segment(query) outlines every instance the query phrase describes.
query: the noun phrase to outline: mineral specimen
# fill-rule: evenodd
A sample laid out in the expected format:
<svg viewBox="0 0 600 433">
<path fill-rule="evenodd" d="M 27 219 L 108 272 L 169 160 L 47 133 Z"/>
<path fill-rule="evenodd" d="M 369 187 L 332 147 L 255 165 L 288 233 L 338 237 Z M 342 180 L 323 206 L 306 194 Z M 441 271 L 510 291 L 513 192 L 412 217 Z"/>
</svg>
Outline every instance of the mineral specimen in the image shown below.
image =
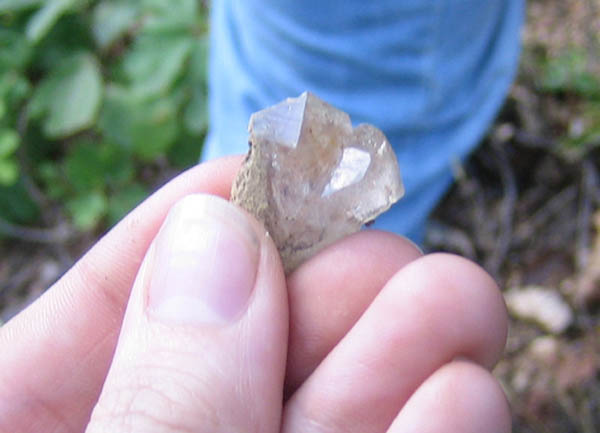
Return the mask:
<svg viewBox="0 0 600 433">
<path fill-rule="evenodd" d="M 292 98 L 253 114 L 249 122 L 250 150 L 232 188 L 232 201 L 263 222 L 278 248 L 287 274 L 315 253 L 339 239 L 359 230 L 362 225 L 373 220 L 402 197 L 404 191 L 396 158 L 390 145 L 383 133 L 372 125 L 362 124 L 353 128 L 348 115 L 321 100 L 313 94 L 306 92 L 296 98 Z"/>
</svg>

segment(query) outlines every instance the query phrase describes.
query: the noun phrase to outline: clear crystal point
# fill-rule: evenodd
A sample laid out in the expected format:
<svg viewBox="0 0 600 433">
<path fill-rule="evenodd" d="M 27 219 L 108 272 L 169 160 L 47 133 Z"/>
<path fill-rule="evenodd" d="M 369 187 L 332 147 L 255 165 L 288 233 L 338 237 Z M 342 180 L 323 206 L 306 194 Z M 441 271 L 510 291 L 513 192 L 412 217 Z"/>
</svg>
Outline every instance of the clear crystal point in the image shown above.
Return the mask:
<svg viewBox="0 0 600 433">
<path fill-rule="evenodd" d="M 345 236 L 358 231 L 363 224 L 373 220 L 403 196 L 404 191 L 395 154 L 384 134 L 372 125 L 362 124 L 353 129 L 348 115 L 321 100 L 311 93 L 305 92 L 297 98 L 292 98 L 253 114 L 249 122 L 250 148 L 247 158 L 234 183 L 232 191 L 232 201 L 248 211 L 264 224 L 278 247 L 286 272 L 290 272 L 318 251 Z"/>
</svg>

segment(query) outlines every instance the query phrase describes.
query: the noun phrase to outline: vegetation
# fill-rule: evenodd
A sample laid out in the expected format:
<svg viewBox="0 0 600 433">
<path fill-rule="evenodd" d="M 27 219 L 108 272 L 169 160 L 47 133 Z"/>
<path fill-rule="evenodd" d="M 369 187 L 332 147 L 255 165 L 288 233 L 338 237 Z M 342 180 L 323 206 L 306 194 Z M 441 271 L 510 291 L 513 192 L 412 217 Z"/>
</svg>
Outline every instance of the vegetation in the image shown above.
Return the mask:
<svg viewBox="0 0 600 433">
<path fill-rule="evenodd" d="M 206 88 L 207 22 L 206 6 L 195 0 L 0 0 L 0 217 L 4 222 L 21 225 L 58 223 L 56 214 L 80 231 L 89 231 L 115 222 L 147 195 L 157 176 L 144 175 L 148 170 L 163 171 L 169 167 L 180 169 L 197 162 L 207 125 Z"/>
<path fill-rule="evenodd" d="M 0 320 L 11 317 L 57 278 L 105 230 L 160 183 L 197 161 L 207 125 L 206 93 L 207 9 L 201 0 L 0 0 L 0 258 Z M 428 249 L 457 252 L 482 264 L 502 286 L 517 294 L 532 287 L 550 292 L 573 314 L 567 330 L 552 332 L 534 320 L 511 312 L 511 329 L 504 357 L 495 369 L 512 405 L 515 432 L 598 432 L 600 423 L 600 136 L 600 0 L 529 0 L 520 71 L 504 108 L 484 143 L 464 165 L 456 168 L 456 184 L 435 212 L 428 236 Z"/>
<path fill-rule="evenodd" d="M 600 189 L 600 0 L 528 0 L 520 70 L 506 103 L 484 143 L 464 165 L 456 168 L 457 182 L 435 213 L 429 234 L 429 249 L 457 252 L 480 263 L 493 275 L 504 290 L 510 317 L 510 329 L 506 349 L 494 372 L 504 387 L 513 411 L 513 431 L 521 433 L 546 432 L 594 433 L 599 431 L 600 421 Z M 562 330 L 551 329 L 560 319 L 561 311 L 570 317 Z M 533 292 L 544 294 L 541 300 L 526 299 Z M 525 315 L 519 308 L 531 308 Z"/>
</svg>

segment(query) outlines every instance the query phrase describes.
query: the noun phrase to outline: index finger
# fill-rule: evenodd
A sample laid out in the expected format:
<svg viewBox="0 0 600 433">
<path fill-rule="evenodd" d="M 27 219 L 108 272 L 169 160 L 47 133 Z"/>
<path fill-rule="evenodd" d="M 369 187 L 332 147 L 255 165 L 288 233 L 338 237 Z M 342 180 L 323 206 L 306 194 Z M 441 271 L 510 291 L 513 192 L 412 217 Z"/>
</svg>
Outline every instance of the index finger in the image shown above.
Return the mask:
<svg viewBox="0 0 600 433">
<path fill-rule="evenodd" d="M 108 233 L 55 284 L 37 301 L 0 329 L 0 347 L 7 349 L 0 352 L 0 394 L 3 403 L 0 407 L 0 431 L 39 431 L 42 425 L 44 431 L 80 431 L 87 421 L 91 409 L 99 394 L 114 351 L 124 311 L 135 276 L 146 251 L 172 205 L 187 194 L 202 192 L 228 198 L 232 181 L 241 163 L 241 157 L 229 157 L 197 166 L 185 172 L 167 184 L 141 204 Z"/>
</svg>

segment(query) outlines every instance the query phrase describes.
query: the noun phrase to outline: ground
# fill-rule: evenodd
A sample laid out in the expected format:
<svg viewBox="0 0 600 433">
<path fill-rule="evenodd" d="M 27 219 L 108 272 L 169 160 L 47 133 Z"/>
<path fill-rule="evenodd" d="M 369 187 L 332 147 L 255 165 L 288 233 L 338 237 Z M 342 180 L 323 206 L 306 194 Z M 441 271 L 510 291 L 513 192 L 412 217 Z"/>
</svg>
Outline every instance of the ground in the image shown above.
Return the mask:
<svg viewBox="0 0 600 433">
<path fill-rule="evenodd" d="M 513 410 L 515 432 L 574 432 L 591 433 L 600 431 L 600 205 L 599 165 L 600 157 L 600 88 L 594 78 L 600 77 L 600 0 L 536 0 L 528 3 L 528 23 L 523 34 L 524 50 L 519 76 L 502 111 L 482 146 L 466 163 L 454 166 L 456 184 L 435 211 L 427 237 L 427 249 L 456 252 L 480 263 L 494 276 L 505 293 L 511 315 L 511 326 L 505 355 L 494 371 L 505 389 Z M 0 319 L 6 320 L 39 295 L 95 241 L 94 235 L 87 234 L 69 238 L 68 242 L 36 243 L 18 240 L 0 243 Z M 153 173 L 157 185 L 173 173 Z M 60 232 L 43 233 L 60 238 Z"/>
<path fill-rule="evenodd" d="M 594 112 L 598 108 L 597 89 L 585 87 L 586 77 L 600 78 L 600 2 L 596 0 L 580 1 L 546 1 L 529 1 L 527 26 L 524 32 L 524 49 L 519 76 L 504 108 L 483 145 L 466 164 L 456 167 L 456 184 L 436 211 L 428 235 L 429 249 L 458 252 L 482 264 L 497 280 L 504 291 L 511 315 L 511 324 L 505 355 L 495 370 L 505 389 L 512 407 L 515 432 L 577 432 L 590 433 L 600 431 L 600 189 L 598 173 L 600 158 L 600 136 L 597 131 L 600 119 Z M 595 130 L 588 135 L 582 129 Z"/>
</svg>

